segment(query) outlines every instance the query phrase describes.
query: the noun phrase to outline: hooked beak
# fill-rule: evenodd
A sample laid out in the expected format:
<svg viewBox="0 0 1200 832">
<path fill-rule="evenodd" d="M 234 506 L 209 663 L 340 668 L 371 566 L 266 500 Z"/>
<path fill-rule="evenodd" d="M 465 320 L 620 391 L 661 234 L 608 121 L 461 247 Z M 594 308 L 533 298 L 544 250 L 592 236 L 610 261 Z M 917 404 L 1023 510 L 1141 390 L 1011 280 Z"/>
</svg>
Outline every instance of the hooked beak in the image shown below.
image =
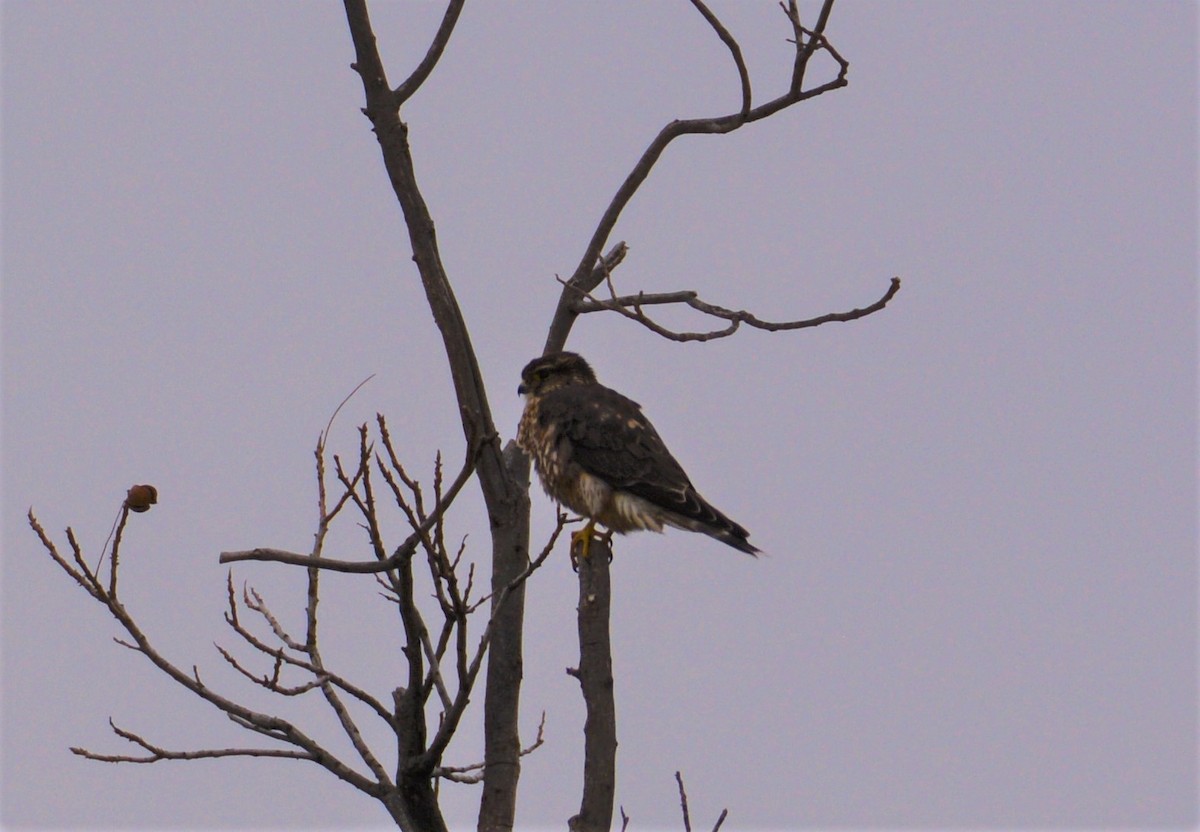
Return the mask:
<svg viewBox="0 0 1200 832">
<path fill-rule="evenodd" d="M 518 386 L 517 391 L 519 395 L 523 395 L 527 393 L 527 389 L 526 384 L 522 383 Z"/>
</svg>

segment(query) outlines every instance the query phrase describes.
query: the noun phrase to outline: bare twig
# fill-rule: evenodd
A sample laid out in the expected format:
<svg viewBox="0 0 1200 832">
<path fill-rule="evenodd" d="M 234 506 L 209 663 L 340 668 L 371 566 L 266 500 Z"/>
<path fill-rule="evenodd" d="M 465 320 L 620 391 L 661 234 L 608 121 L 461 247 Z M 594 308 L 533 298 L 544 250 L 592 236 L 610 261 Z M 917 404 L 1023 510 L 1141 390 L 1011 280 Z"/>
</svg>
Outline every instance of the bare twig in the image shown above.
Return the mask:
<svg viewBox="0 0 1200 832">
<path fill-rule="evenodd" d="M 730 51 L 737 69 L 741 86 L 742 103 L 739 115 L 744 120 L 751 108 L 751 91 L 749 74 L 747 69 L 738 43 L 714 14 L 707 7 L 701 0 L 690 0 Z"/>
<path fill-rule="evenodd" d="M 319 676 L 307 682 L 294 686 L 284 686 L 280 684 L 282 666 L 287 661 L 281 651 L 276 654 L 273 672 L 270 676 L 258 676 L 246 668 L 230 653 L 220 645 L 214 645 L 222 657 L 238 672 L 252 682 L 270 691 L 285 696 L 296 696 L 307 692 L 324 684 L 328 681 L 327 677 Z"/>
<path fill-rule="evenodd" d="M 680 771 L 675 771 L 675 778 L 678 785 L 685 832 L 692 832 L 691 827 L 690 816 L 687 797 L 682 777 Z"/>
<path fill-rule="evenodd" d="M 684 783 L 680 771 L 675 771 L 675 778 L 678 785 L 685 832 L 691 832 L 692 829 L 687 795 L 684 787 Z M 711 832 L 719 832 L 720 829 L 728 815 L 728 809 L 724 808 L 721 812 Z"/>
<path fill-rule="evenodd" d="M 746 310 L 732 310 L 703 301 L 692 290 L 652 295 L 643 294 L 618 296 L 613 293 L 608 300 L 598 299 L 591 293 L 581 293 L 585 296 L 576 302 L 574 308 L 578 314 L 602 311 L 613 311 L 639 323 L 657 334 L 674 341 L 707 341 L 732 335 L 743 323 L 751 327 L 771 332 L 809 328 L 833 322 L 846 322 L 858 319 L 882 310 L 899 291 L 901 284 L 900 277 L 893 277 L 886 292 L 876 301 L 868 306 L 843 312 L 829 313 L 812 318 L 779 322 L 762 320 Z M 642 306 L 682 304 L 709 316 L 729 321 L 729 326 L 716 330 L 697 332 L 678 332 L 662 326 L 645 314 Z"/>
<path fill-rule="evenodd" d="M 243 590 L 243 602 L 247 608 L 257 613 L 267 622 L 277 639 L 289 648 L 302 653 L 305 649 L 305 645 L 297 641 L 289 635 L 269 609 L 261 595 L 253 588 L 246 586 Z"/>
<path fill-rule="evenodd" d="M 267 656 L 280 659 L 287 664 L 308 672 L 335 685 L 364 704 L 372 710 L 387 724 L 394 729 L 394 725 L 391 713 L 374 697 L 336 673 L 332 672 L 323 665 L 318 668 L 313 662 L 269 646 L 256 637 L 241 625 L 237 615 L 237 609 L 233 593 L 232 580 L 229 580 L 229 595 L 230 610 L 225 617 L 226 621 L 244 641 Z M 218 651 L 225 652 L 223 648 L 217 646 Z"/>
<path fill-rule="evenodd" d="M 243 551 L 221 552 L 219 563 L 246 561 L 273 562 L 349 573 L 364 574 L 385 572 L 395 568 L 406 559 L 411 557 L 424 537 L 447 510 L 475 470 L 476 452 L 479 446 L 468 443 L 467 459 L 439 505 L 435 506 L 418 528 L 384 560 L 370 561 L 342 561 L 314 557 L 272 548 L 259 548 Z"/>
<path fill-rule="evenodd" d="M 166 760 L 189 760 L 237 756 L 252 757 L 268 757 L 309 760 L 315 759 L 310 752 L 272 748 L 233 748 L 184 751 L 174 751 L 152 744 L 137 734 L 119 727 L 110 719 L 109 723 L 114 733 L 149 752 L 147 756 L 109 755 L 96 753 L 80 747 L 71 747 L 70 751 L 79 756 L 92 760 L 106 762 L 151 763 Z"/>
<path fill-rule="evenodd" d="M 85 567 L 80 569 L 74 567 L 64 559 L 35 516 L 31 507 L 27 513 L 28 522 L 44 548 L 57 565 L 94 598 L 102 600 L 103 591 L 96 581 L 92 572 Z M 70 540 L 74 539 L 73 533 L 68 527 L 67 533 Z M 82 558 L 76 557 L 76 563 Z"/>
<path fill-rule="evenodd" d="M 823 34 L 834 0 L 825 0 L 816 26 L 805 40 L 794 0 L 782 7 L 792 25 L 796 51 L 792 75 L 787 92 L 756 107 L 748 107 L 749 78 L 735 40 L 702 3 L 693 3 L 730 49 L 738 69 L 743 95 L 743 107 L 734 114 L 716 117 L 675 120 L 665 125 L 650 143 L 616 191 L 602 215 L 573 274 L 566 282 L 549 329 L 544 351 L 548 353 L 562 350 L 578 313 L 573 307 L 580 297 L 586 297 L 616 264 L 610 262 L 607 271 L 596 266 L 600 253 L 624 209 L 644 182 L 662 154 L 675 139 L 688 134 L 721 134 L 731 132 L 800 102 L 846 86 L 849 64 L 829 43 Z M 808 90 L 803 88 L 804 71 L 816 51 L 826 51 L 839 67 L 836 77 Z M 721 337 L 737 329 L 737 322 L 731 322 L 730 327 L 708 337 Z M 683 340 L 708 340 L 704 338 L 689 338 Z M 624 253 L 624 242 L 617 247 Z"/>
<path fill-rule="evenodd" d="M 541 567 L 554 549 L 548 545 L 539 556 L 503 587 L 493 600 L 489 621 L 479 641 L 475 655 L 460 682 L 460 686 L 452 707 L 445 712 L 445 717 L 429 747 L 425 757 L 434 760 L 438 759 L 453 735 L 469 700 L 469 696 L 482 663 L 497 629 L 497 623 L 501 618 L 505 602 L 522 587 L 529 577 Z M 557 529 L 551 540 L 556 538 L 561 529 Z"/>
<path fill-rule="evenodd" d="M 464 4 L 464 0 L 451 0 L 444 15 L 443 19 L 423 59 L 408 78 L 395 89 L 394 93 L 396 106 L 399 107 L 419 89 L 438 62 L 449 40 Z"/>
<path fill-rule="evenodd" d="M 540 553 L 530 564 L 527 568 L 502 589 L 500 595 L 511 591 L 541 566 L 553 551 L 564 529 L 570 522 L 574 522 L 567 514 L 560 509 L 557 514 L 556 525 L 554 529 Z M 472 612 L 493 598 L 496 593 L 489 593 L 467 608 L 467 612 Z"/>
<path fill-rule="evenodd" d="M 482 781 L 487 765 L 484 761 L 460 767 L 446 766 L 440 766 L 434 770 L 434 776 L 464 784 L 475 784 Z M 547 712 L 543 711 L 534 742 L 520 750 L 519 756 L 523 757 L 528 755 L 543 745 L 546 716 Z"/>
</svg>

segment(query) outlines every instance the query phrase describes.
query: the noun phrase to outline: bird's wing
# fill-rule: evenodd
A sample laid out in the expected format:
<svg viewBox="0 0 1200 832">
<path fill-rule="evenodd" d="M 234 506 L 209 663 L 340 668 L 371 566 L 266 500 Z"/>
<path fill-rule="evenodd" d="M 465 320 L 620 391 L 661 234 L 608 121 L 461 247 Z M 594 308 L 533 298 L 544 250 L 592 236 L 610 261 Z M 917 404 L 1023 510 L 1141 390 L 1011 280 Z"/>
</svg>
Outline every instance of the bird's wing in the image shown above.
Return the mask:
<svg viewBox="0 0 1200 832">
<path fill-rule="evenodd" d="M 699 496 L 683 469 L 669 451 L 637 403 L 611 389 L 597 384 L 566 386 L 550 392 L 541 400 L 539 418 L 556 426 L 559 440 L 569 442 L 570 458 L 586 471 L 618 489 L 632 493 L 664 509 L 702 522 L 716 520 L 718 513 Z"/>
<path fill-rule="evenodd" d="M 664 511 L 661 521 L 682 528 L 707 534 L 741 551 L 754 555 L 760 551 L 747 541 L 748 532 L 710 504 L 699 494 L 636 402 L 600 384 L 566 386 L 545 394 L 539 404 L 538 416 L 543 428 L 553 428 L 561 456 L 614 488 L 635 495 Z"/>
</svg>

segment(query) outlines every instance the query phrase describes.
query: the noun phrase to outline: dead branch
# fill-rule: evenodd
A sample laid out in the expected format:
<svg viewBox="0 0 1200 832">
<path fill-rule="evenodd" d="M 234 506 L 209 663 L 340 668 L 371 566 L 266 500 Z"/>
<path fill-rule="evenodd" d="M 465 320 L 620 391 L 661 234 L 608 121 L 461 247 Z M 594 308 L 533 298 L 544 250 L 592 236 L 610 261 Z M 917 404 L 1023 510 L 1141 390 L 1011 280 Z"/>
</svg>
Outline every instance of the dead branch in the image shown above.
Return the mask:
<svg viewBox="0 0 1200 832">
<path fill-rule="evenodd" d="M 738 72 L 742 95 L 742 105 L 738 115 L 743 121 L 751 109 L 752 98 L 749 74 L 738 43 L 714 14 L 707 7 L 701 0 L 690 0 L 730 51 Z"/>
<path fill-rule="evenodd" d="M 61 556 L 30 510 L 29 521 L 52 559 L 95 599 L 103 605 L 129 636 L 129 640 L 117 639 L 119 643 L 140 653 L 171 679 L 223 713 L 238 725 L 293 747 L 293 749 L 227 749 L 186 752 L 172 752 L 153 746 L 137 736 L 114 727 L 118 735 L 144 748 L 160 759 L 186 759 L 216 756 L 275 756 L 309 760 L 322 766 L 340 779 L 373 796 L 393 788 L 384 771 L 381 779 L 372 780 L 353 769 L 290 722 L 274 715 L 254 711 L 218 693 L 202 682 L 195 667 L 190 674 L 164 657 L 154 646 L 124 605 L 104 587 L 86 565 L 80 548 L 71 531 L 67 535 L 76 564 L 75 568 Z M 154 760 L 138 757 L 126 759 L 123 755 L 99 755 L 84 749 L 73 749 L 78 755 L 111 762 L 149 762 Z M 120 557 L 110 557 L 110 571 L 119 569 Z M 114 588 L 118 585 L 110 572 L 109 585 Z M 119 547 L 114 538 L 113 555 L 117 554 Z"/>
<path fill-rule="evenodd" d="M 460 767 L 446 766 L 440 766 L 434 770 L 434 776 L 463 784 L 476 784 L 482 782 L 487 765 L 484 761 Z M 534 742 L 520 751 L 520 757 L 528 756 L 543 745 L 546 716 L 546 712 L 543 710 Z"/>
<path fill-rule="evenodd" d="M 272 673 L 268 675 L 259 676 L 253 673 L 244 666 L 228 651 L 219 645 L 214 645 L 219 653 L 231 667 L 252 682 L 272 692 L 285 696 L 296 696 L 307 692 L 322 685 L 327 681 L 325 677 L 319 676 L 307 682 L 292 686 L 280 685 L 282 667 L 285 661 L 282 655 L 276 655 Z"/>
<path fill-rule="evenodd" d="M 369 119 L 379 144 L 384 166 L 403 215 L 413 255 L 430 310 L 443 340 L 465 437 L 479 439 L 477 474 L 491 524 L 493 586 L 504 585 L 528 564 L 529 517 L 527 488 L 521 476 L 521 466 L 502 453 L 479 364 L 464 319 L 441 258 L 433 221 L 417 182 L 407 127 L 400 117 L 400 107 L 432 71 L 451 34 L 461 3 L 453 0 L 424 59 L 407 81 L 394 90 L 390 88 L 364 0 L 343 0 L 355 54 L 354 68 L 362 79 L 365 101 L 362 111 Z M 519 743 L 517 735 L 523 615 L 523 592 L 515 591 L 489 664 L 485 710 L 485 757 L 490 760 L 507 759 L 516 762 Z M 480 829 L 511 829 L 515 815 L 516 769 L 498 765 L 488 768 L 480 812 Z M 388 805 L 398 822 L 408 822 L 408 815 L 401 816 L 403 805 Z M 426 812 L 430 825 L 444 826 L 434 808 Z M 417 537 L 410 544 L 415 551 Z"/>
<path fill-rule="evenodd" d="M 553 550 L 553 545 L 547 545 L 537 559 L 530 562 L 528 566 L 506 584 L 493 600 L 491 615 L 477 646 L 476 653 L 469 666 L 452 708 L 445 712 L 445 717 L 425 756 L 432 759 L 438 759 L 453 735 L 469 700 L 469 695 L 496 631 L 506 602 L 523 587 L 528 578 L 542 566 Z M 553 542 L 561 532 L 561 523 L 550 538 Z"/>
<path fill-rule="evenodd" d="M 298 642 L 289 635 L 268 608 L 260 594 L 252 588 L 246 586 L 243 591 L 243 604 L 249 609 L 258 613 L 267 622 L 275 636 L 279 641 L 290 649 L 302 652 L 306 649 L 304 645 Z"/>
<path fill-rule="evenodd" d="M 443 19 L 424 57 L 409 77 L 394 90 L 396 106 L 400 106 L 420 88 L 438 62 L 449 40 L 464 4 L 464 0 L 451 0 L 444 15 Z"/>
<path fill-rule="evenodd" d="M 685 832 L 692 832 L 691 827 L 690 816 L 687 797 L 680 771 L 676 771 L 675 776 L 678 786 Z"/>
<path fill-rule="evenodd" d="M 573 306 L 575 313 L 582 314 L 603 311 L 612 311 L 637 322 L 659 335 L 674 341 L 707 341 L 732 335 L 743 324 L 762 330 L 773 332 L 815 327 L 832 322 L 846 322 L 858 319 L 882 310 L 900 290 L 901 282 L 900 277 L 893 277 L 885 294 L 869 306 L 842 312 L 829 313 L 808 319 L 778 322 L 762 320 L 746 310 L 733 310 L 703 301 L 695 291 L 617 296 L 609 283 L 610 296 L 607 300 L 596 298 L 593 293 L 577 292 L 583 296 Z M 729 325 L 717 330 L 694 332 L 677 332 L 662 326 L 649 317 L 643 310 L 644 306 L 682 304 L 709 316 L 729 321 Z M 578 291 L 565 281 L 564 286 L 573 291 Z"/>
<path fill-rule="evenodd" d="M 338 687 L 349 695 L 357 699 L 373 711 L 391 728 L 395 728 L 391 714 L 377 699 L 350 682 L 340 675 L 330 671 L 322 664 L 320 668 L 312 662 L 283 650 L 269 646 L 255 636 L 240 623 L 237 613 L 237 608 L 232 590 L 232 579 L 230 575 L 229 582 L 229 599 L 230 607 L 225 616 L 225 620 L 246 643 L 265 655 L 313 675 Z M 228 652 L 217 644 L 218 651 L 223 653 Z"/>
<path fill-rule="evenodd" d="M 678 786 L 685 832 L 692 832 L 691 822 L 687 795 L 684 787 L 684 783 L 680 771 L 676 771 L 675 776 Z M 711 832 L 718 832 L 725 820 L 728 814 L 728 808 L 722 810 Z"/>
<path fill-rule="evenodd" d="M 824 33 L 834 0 L 824 0 L 817 24 L 811 31 L 801 26 L 795 0 L 782 7 L 792 28 L 795 53 L 791 80 L 786 92 L 757 107 L 748 107 L 749 79 L 735 41 L 718 19 L 702 3 L 692 2 L 734 54 L 742 90 L 742 107 L 734 114 L 671 121 L 659 131 L 617 190 L 601 217 L 572 276 L 566 282 L 550 328 L 545 352 L 562 350 L 576 314 L 570 309 L 580 296 L 587 296 L 604 278 L 604 270 L 598 275 L 596 266 L 601 251 L 621 214 L 668 146 L 681 136 L 692 134 L 724 134 L 765 118 L 793 105 L 847 85 L 848 62 L 830 45 Z M 818 52 L 826 52 L 839 67 L 835 78 L 815 87 L 804 89 L 804 76 L 811 59 Z"/>
<path fill-rule="evenodd" d="M 35 516 L 32 507 L 27 511 L 27 519 L 32 529 L 44 548 L 57 565 L 96 600 L 102 600 L 103 590 L 99 587 L 94 575 L 81 560 L 77 546 L 75 544 L 76 563 L 82 566 L 78 569 L 74 567 L 64 559 Z M 74 546 L 74 534 L 68 526 L 66 534 Z"/>
<path fill-rule="evenodd" d="M 221 564 L 244 561 L 273 562 L 348 573 L 363 574 L 386 572 L 397 567 L 405 560 L 412 557 L 423 538 L 449 508 L 475 470 L 478 446 L 468 442 L 467 456 L 462 468 L 440 502 L 426 517 L 419 527 L 385 559 L 373 561 L 342 561 L 262 547 L 250 550 L 222 552 L 218 560 Z"/>
<path fill-rule="evenodd" d="M 503 596 L 505 592 L 510 592 L 541 566 L 553 551 L 562 533 L 568 524 L 575 521 L 560 509 L 557 514 L 556 525 L 547 542 L 539 554 L 524 571 L 502 588 L 498 596 Z M 468 611 L 473 611 L 495 597 L 497 593 L 491 593 L 473 604 Z"/>
<path fill-rule="evenodd" d="M 174 751 L 152 744 L 137 734 L 121 728 L 110 719 L 108 724 L 117 735 L 149 752 L 148 756 L 109 755 L 96 753 L 80 747 L 71 747 L 70 752 L 90 760 L 105 762 L 151 763 L 166 760 L 190 760 L 236 756 L 253 757 L 267 757 L 312 760 L 313 756 L 309 752 L 284 749 L 260 748 L 242 748 L 208 749 L 185 751 Z"/>
<path fill-rule="evenodd" d="M 611 594 L 610 571 L 611 550 L 609 542 L 597 535 L 592 541 L 589 557 L 580 559 L 578 566 L 579 585 L 578 626 L 580 656 L 579 669 L 567 672 L 579 680 L 585 704 L 583 789 L 579 813 L 568 820 L 569 829 L 584 832 L 611 829 L 616 781 L 615 769 L 617 745 L 610 636 L 609 629 Z"/>
</svg>

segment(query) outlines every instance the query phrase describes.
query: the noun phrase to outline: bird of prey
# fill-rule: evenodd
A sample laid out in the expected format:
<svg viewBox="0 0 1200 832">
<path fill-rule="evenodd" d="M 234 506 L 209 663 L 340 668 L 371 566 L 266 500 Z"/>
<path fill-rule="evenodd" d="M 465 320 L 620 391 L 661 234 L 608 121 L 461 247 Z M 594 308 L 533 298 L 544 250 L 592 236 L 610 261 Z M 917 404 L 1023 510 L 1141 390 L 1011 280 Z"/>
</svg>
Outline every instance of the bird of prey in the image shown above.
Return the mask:
<svg viewBox="0 0 1200 832">
<path fill-rule="evenodd" d="M 518 392 L 527 398 L 516 441 L 531 456 L 546 492 L 556 501 L 588 519 L 586 527 L 572 536 L 585 560 L 596 523 L 621 534 L 637 530 L 661 531 L 665 525 L 705 534 L 752 556 L 761 551 L 748 542 L 748 531 L 715 508 L 700 495 L 636 402 L 597 382 L 594 372 L 582 357 L 572 352 L 558 352 L 534 359 L 523 369 Z"/>
</svg>

